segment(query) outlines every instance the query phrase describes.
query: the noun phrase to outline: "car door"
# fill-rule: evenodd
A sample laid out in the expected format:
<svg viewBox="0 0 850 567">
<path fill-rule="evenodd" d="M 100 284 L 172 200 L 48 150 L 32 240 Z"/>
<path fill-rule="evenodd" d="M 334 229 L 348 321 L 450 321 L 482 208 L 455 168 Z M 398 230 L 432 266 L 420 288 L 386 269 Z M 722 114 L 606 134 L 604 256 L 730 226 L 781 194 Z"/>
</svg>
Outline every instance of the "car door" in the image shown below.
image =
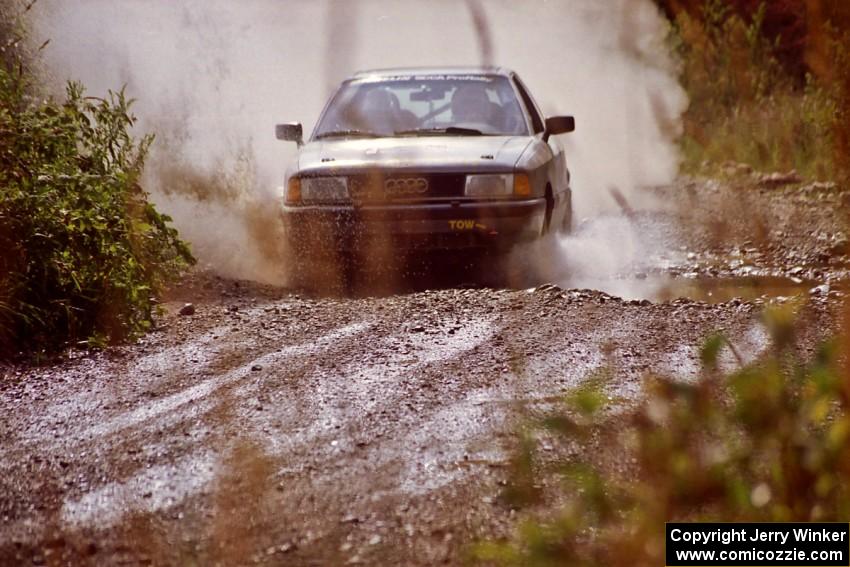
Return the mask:
<svg viewBox="0 0 850 567">
<path fill-rule="evenodd" d="M 557 137 L 550 136 L 547 143 L 551 157 L 548 167 L 548 177 L 553 189 L 553 209 L 552 226 L 561 226 L 565 216 L 571 214 L 570 209 L 571 199 L 570 178 L 563 147 Z M 542 113 L 526 87 L 518 75 L 513 74 L 512 79 L 525 107 L 534 136 L 542 142 L 544 127 L 544 122 Z"/>
</svg>

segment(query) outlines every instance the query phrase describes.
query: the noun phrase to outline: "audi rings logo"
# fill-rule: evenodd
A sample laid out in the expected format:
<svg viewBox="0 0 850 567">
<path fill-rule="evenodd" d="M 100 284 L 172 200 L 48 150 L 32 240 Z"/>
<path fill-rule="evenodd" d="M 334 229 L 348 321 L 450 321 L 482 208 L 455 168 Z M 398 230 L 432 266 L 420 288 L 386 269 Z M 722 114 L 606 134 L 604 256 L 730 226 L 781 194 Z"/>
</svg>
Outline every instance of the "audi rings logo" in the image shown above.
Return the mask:
<svg viewBox="0 0 850 567">
<path fill-rule="evenodd" d="M 390 196 L 401 196 L 418 195 L 426 193 L 429 187 L 427 179 L 420 177 L 414 178 L 389 178 L 385 180 L 384 185 L 385 193 Z"/>
</svg>

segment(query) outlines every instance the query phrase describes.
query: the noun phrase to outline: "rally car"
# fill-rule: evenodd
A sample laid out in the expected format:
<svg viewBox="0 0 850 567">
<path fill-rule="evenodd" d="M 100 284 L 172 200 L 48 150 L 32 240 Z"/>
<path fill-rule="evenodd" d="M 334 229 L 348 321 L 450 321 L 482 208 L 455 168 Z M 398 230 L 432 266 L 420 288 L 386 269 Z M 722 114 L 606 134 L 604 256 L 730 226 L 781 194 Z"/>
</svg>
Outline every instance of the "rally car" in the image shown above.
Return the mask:
<svg viewBox="0 0 850 567">
<path fill-rule="evenodd" d="M 348 254 L 377 249 L 391 254 L 404 250 L 508 250 L 518 243 L 531 241 L 557 231 L 570 231 L 572 215 L 570 175 L 562 146 L 554 136 L 576 129 L 573 116 L 544 117 L 517 73 L 503 68 L 422 68 L 361 71 L 343 82 L 327 103 L 308 142 L 304 143 L 301 123 L 278 124 L 276 138 L 295 142 L 299 147 L 297 159 L 288 172 L 283 194 L 282 213 L 291 249 L 305 255 L 329 249 Z"/>
</svg>

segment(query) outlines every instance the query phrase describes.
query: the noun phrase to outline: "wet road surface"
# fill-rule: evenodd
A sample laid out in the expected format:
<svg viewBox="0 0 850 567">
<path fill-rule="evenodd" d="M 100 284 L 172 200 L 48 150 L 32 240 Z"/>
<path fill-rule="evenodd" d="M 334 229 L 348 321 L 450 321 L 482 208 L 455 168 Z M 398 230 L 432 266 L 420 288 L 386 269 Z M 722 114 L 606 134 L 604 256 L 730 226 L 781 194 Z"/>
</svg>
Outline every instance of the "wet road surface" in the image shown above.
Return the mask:
<svg viewBox="0 0 850 567">
<path fill-rule="evenodd" d="M 425 289 L 383 297 L 311 298 L 284 290 L 198 273 L 175 292 L 157 329 L 136 344 L 96 353 L 72 352 L 61 362 L 38 367 L 19 365 L 5 369 L 0 391 L 0 564 L 245 565 L 424 565 L 461 563 L 466 545 L 479 536 L 497 536 L 510 531 L 514 512 L 498 496 L 510 477 L 506 467 L 518 424 L 529 407 L 546 407 L 596 373 L 609 372 L 606 394 L 624 405 L 640 396 L 642 377 L 654 373 L 693 379 L 699 372 L 698 351 L 706 335 L 722 330 L 746 360 L 754 360 L 770 345 L 759 314 L 767 298 L 705 302 L 626 300 L 600 292 L 547 286 L 529 289 Z M 831 331 L 839 292 L 784 289 L 783 293 L 801 292 L 803 349 L 810 349 Z M 194 302 L 195 314 L 183 317 L 178 313 L 185 300 Z M 722 363 L 731 369 L 737 363 L 727 352 Z"/>
</svg>

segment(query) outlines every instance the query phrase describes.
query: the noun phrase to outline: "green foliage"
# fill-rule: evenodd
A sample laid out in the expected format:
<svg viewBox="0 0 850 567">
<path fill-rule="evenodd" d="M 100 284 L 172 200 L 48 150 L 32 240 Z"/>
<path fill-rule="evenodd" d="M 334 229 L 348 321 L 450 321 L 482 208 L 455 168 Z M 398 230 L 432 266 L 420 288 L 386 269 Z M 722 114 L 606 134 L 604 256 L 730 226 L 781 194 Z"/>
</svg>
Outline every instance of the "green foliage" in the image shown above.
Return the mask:
<svg viewBox="0 0 850 567">
<path fill-rule="evenodd" d="M 38 100 L 28 94 L 28 76 L 15 66 L 0 70 L 0 355 L 61 347 L 70 341 L 97 344 L 125 339 L 150 327 L 152 296 L 193 259 L 185 244 L 168 224 L 171 219 L 157 212 L 139 183 L 151 136 L 135 141 L 129 132 L 135 121 L 124 92 L 110 92 L 106 99 L 85 97 L 81 85 L 70 83 L 65 102 Z"/>
<path fill-rule="evenodd" d="M 697 171 L 706 163 L 719 165 L 729 160 L 746 163 L 764 171 L 796 169 L 805 176 L 813 178 L 842 178 L 850 174 L 841 146 L 850 126 L 840 111 L 848 95 L 847 86 L 842 79 L 850 49 L 850 37 L 829 25 L 811 26 L 809 44 L 823 46 L 818 74 L 809 74 L 803 86 L 775 57 L 783 37 L 770 41 L 764 31 L 765 3 L 746 20 L 722 0 L 706 0 L 699 11 L 680 11 L 675 18 L 672 35 L 672 44 L 681 62 L 681 81 L 690 98 L 691 104 L 684 117 L 684 134 L 682 145 L 686 170 Z"/>
<path fill-rule="evenodd" d="M 772 354 L 726 375 L 719 370 L 718 357 L 730 345 L 720 334 L 707 340 L 702 352 L 704 370 L 698 381 L 653 378 L 648 384 L 645 399 L 625 415 L 611 416 L 600 410 L 587 391 L 571 396 L 566 411 L 544 421 L 543 429 L 567 445 L 596 436 L 619 463 L 631 463 L 624 474 L 621 467 L 592 466 L 590 458 L 565 460 L 556 464 L 563 480 L 565 504 L 545 520 L 528 519 L 521 524 L 513 541 L 478 544 L 473 555 L 484 564 L 535 566 L 574 565 L 663 565 L 664 523 L 672 521 L 845 521 L 850 513 L 850 489 L 846 482 L 850 469 L 850 370 L 839 368 L 837 343 L 824 344 L 812 361 L 801 361 L 795 354 L 794 317 L 787 311 L 768 311 L 765 321 L 773 336 Z M 541 482 L 525 471 L 521 484 Z M 534 462 L 526 447 L 524 461 Z M 589 409 L 596 417 L 587 421 Z"/>
</svg>

